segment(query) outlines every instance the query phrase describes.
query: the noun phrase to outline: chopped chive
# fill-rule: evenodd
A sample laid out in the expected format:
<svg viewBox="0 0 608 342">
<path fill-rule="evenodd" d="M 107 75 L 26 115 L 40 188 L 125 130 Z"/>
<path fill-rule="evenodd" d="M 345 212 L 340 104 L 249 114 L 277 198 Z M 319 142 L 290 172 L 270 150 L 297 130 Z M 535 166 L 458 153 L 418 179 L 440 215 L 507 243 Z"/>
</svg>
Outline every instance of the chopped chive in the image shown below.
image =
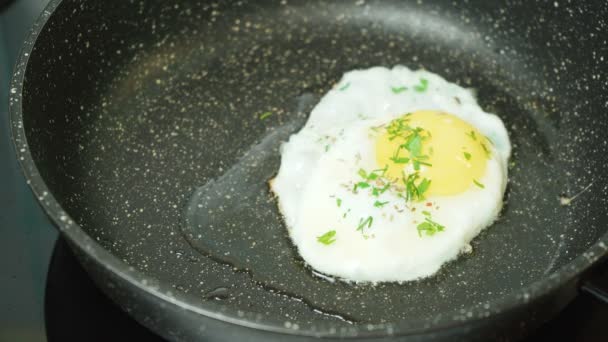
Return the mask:
<svg viewBox="0 0 608 342">
<path fill-rule="evenodd" d="M 406 164 L 408 163 L 410 159 L 408 158 L 402 158 L 393 157 L 389 158 L 393 163 L 398 164 Z"/>
<path fill-rule="evenodd" d="M 479 187 L 483 189 L 486 187 L 481 183 L 477 181 L 474 178 L 473 180 L 474 184 Z"/>
<path fill-rule="evenodd" d="M 394 94 L 398 94 L 402 92 L 407 90 L 408 88 L 404 86 L 400 86 L 402 87 L 391 87 L 391 89 Z"/>
<path fill-rule="evenodd" d="M 381 172 L 380 177 L 383 177 L 388 169 L 388 164 L 386 164 L 384 168 L 380 169 L 373 170 L 372 172 Z"/>
<path fill-rule="evenodd" d="M 350 82 L 347 82 L 346 84 L 339 88 L 340 91 L 344 91 L 350 87 Z"/>
<path fill-rule="evenodd" d="M 361 230 L 362 231 L 365 227 L 367 225 L 368 229 L 369 227 L 370 229 L 373 222 L 373 218 L 374 217 L 370 216 L 363 220 L 363 218 L 360 219 L 357 231 Z"/>
<path fill-rule="evenodd" d="M 269 117 L 273 114 L 271 111 L 266 112 L 262 113 L 259 117 L 260 120 L 264 120 Z"/>
<path fill-rule="evenodd" d="M 406 201 L 420 201 L 425 199 L 424 194 L 430 186 L 431 180 L 425 178 L 421 180 L 417 185 L 416 182 L 419 178 L 419 173 L 414 173 L 402 178 L 402 180 L 406 188 L 405 191 L 405 197 Z"/>
<path fill-rule="evenodd" d="M 467 152 L 465 152 L 463 153 L 466 160 L 470 160 L 471 158 L 471 154 Z"/>
<path fill-rule="evenodd" d="M 481 143 L 481 146 L 485 152 L 487 157 L 490 158 L 491 154 L 490 150 L 487 147 L 484 143 Z"/>
<path fill-rule="evenodd" d="M 418 92 L 423 92 L 427 90 L 428 86 L 428 80 L 424 79 L 420 79 L 420 84 L 414 86 L 414 90 Z"/>
<path fill-rule="evenodd" d="M 338 207 L 340 207 L 342 203 L 342 199 L 338 198 L 336 198 L 336 203 Z"/>
<path fill-rule="evenodd" d="M 422 214 L 426 216 L 431 216 L 431 213 L 425 210 L 424 211 L 423 209 Z"/>
<path fill-rule="evenodd" d="M 327 151 L 328 153 L 330 146 L 331 145 L 325 145 L 325 149 L 324 147 L 326 153 Z"/>
<path fill-rule="evenodd" d="M 383 202 L 377 201 L 375 201 L 374 204 L 375 207 L 380 208 L 389 203 L 388 201 Z"/>
<path fill-rule="evenodd" d="M 421 150 L 421 148 L 422 140 L 420 135 L 416 133 L 412 133 L 414 134 L 411 134 L 406 143 L 402 145 L 405 149 L 409 151 L 411 155 L 415 157 L 419 155 Z"/>
<path fill-rule="evenodd" d="M 384 193 L 390 186 L 390 185 L 388 182 L 384 187 L 380 189 L 380 193 Z"/>
<path fill-rule="evenodd" d="M 420 169 L 420 162 L 418 160 L 414 160 L 413 162 L 413 166 L 415 171 L 419 171 Z"/>
<path fill-rule="evenodd" d="M 472 130 L 468 133 L 467 134 L 472 140 L 476 141 L 477 139 L 475 132 Z"/>
<path fill-rule="evenodd" d="M 317 241 L 325 245 L 329 245 L 335 242 L 336 240 L 335 235 L 336 237 L 336 231 L 334 230 L 330 230 L 322 235 L 317 237 Z"/>
<path fill-rule="evenodd" d="M 421 196 L 429 189 L 427 188 L 431 185 L 431 181 L 425 178 L 418 184 L 417 189 L 417 191 L 420 197 Z"/>
</svg>

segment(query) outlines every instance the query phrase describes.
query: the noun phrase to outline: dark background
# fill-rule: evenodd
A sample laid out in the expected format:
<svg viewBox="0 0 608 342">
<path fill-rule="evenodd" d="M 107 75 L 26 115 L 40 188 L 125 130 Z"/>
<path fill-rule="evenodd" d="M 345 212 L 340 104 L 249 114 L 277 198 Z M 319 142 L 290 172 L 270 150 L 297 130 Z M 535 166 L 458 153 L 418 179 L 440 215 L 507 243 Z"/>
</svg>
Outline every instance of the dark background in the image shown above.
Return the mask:
<svg viewBox="0 0 608 342">
<path fill-rule="evenodd" d="M 9 140 L 8 123 L 8 83 L 13 65 L 23 40 L 32 22 L 41 11 L 48 0 L 0 0 L 0 329 L 0 342 L 27 341 L 106 341 L 119 340 L 160 341 L 160 339 L 133 321 L 100 293 L 74 258 L 64 242 L 46 218 L 30 192 L 20 172 Z M 608 333 L 603 333 L 602 325 L 608 323 L 608 305 L 604 305 L 591 298 L 581 295 L 560 315 L 531 336 L 529 340 L 558 339 L 573 341 L 606 341 Z"/>
</svg>

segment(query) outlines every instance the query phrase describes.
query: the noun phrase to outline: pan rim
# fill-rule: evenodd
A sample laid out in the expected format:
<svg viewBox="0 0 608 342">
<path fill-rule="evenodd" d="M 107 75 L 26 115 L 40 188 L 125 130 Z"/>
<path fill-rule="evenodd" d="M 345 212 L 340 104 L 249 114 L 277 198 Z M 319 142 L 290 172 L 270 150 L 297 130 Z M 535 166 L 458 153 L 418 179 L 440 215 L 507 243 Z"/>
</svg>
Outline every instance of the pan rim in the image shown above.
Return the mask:
<svg viewBox="0 0 608 342">
<path fill-rule="evenodd" d="M 369 326 L 364 324 L 350 327 L 346 329 L 335 329 L 335 325 L 324 323 L 315 324 L 316 329 L 292 329 L 285 326 L 283 321 L 268 319 L 257 320 L 255 313 L 242 310 L 221 310 L 227 306 L 207 302 L 203 304 L 188 302 L 188 296 L 179 293 L 175 294 L 172 285 L 157 279 L 157 285 L 153 287 L 144 283 L 149 277 L 117 257 L 94 240 L 74 221 L 53 196 L 39 172 L 30 152 L 23 123 L 23 84 L 31 53 L 35 46 L 38 36 L 63 1 L 59 0 L 51 0 L 35 22 L 23 44 L 13 71 L 9 87 L 9 124 L 13 146 L 22 172 L 31 190 L 47 215 L 62 234 L 89 257 L 110 272 L 149 295 L 159 298 L 171 304 L 205 317 L 240 326 L 280 334 L 319 337 L 342 337 L 365 338 L 392 336 L 412 336 L 424 334 L 437 334 L 497 318 L 513 310 L 536 300 L 573 280 L 607 254 L 608 246 L 608 233 L 604 233 L 595 243 L 568 263 L 537 281 L 490 302 L 471 305 L 465 312 L 472 314 L 459 317 L 441 317 L 436 320 L 417 320 L 399 321 Z"/>
</svg>

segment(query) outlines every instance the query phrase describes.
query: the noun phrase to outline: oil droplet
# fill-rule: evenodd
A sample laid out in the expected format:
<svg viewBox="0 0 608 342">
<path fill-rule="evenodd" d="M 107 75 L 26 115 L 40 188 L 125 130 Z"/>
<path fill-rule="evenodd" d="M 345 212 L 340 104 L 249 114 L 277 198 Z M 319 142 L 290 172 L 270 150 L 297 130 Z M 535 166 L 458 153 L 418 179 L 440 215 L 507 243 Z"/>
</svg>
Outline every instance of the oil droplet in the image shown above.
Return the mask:
<svg viewBox="0 0 608 342">
<path fill-rule="evenodd" d="M 218 287 L 205 293 L 204 297 L 208 300 L 225 300 L 229 298 L 229 289 L 225 287 Z"/>
</svg>

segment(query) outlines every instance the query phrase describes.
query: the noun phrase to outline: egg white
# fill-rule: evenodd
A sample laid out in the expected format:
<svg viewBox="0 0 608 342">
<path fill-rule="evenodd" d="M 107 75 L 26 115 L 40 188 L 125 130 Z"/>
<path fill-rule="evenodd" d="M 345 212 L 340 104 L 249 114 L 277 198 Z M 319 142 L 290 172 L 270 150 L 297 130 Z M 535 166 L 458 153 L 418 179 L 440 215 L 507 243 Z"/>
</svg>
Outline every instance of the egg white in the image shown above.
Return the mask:
<svg viewBox="0 0 608 342">
<path fill-rule="evenodd" d="M 433 275 L 445 262 L 455 259 L 462 250 L 470 249 L 469 242 L 496 219 L 502 207 L 502 200 L 507 181 L 507 163 L 511 148 L 506 130 L 501 120 L 495 115 L 484 112 L 477 103 L 471 91 L 449 82 L 437 75 L 426 71 L 412 71 L 402 65 L 390 69 L 379 67 L 346 73 L 336 87 L 327 93 L 313 110 L 304 128 L 292 136 L 281 148 L 281 167 L 271 185 L 291 238 L 304 260 L 317 271 L 348 281 L 363 282 L 408 281 Z M 473 186 L 461 194 L 450 196 L 434 196 L 418 203 L 407 203 L 389 190 L 376 198 L 363 191 L 353 193 L 352 184 L 358 181 L 357 171 L 377 169 L 375 154 L 375 137 L 370 128 L 387 123 L 403 114 L 417 110 L 441 110 L 457 116 L 475 127 L 494 142 L 492 157 L 488 160 L 485 175 L 480 181 L 486 186 L 482 189 Z M 425 219 L 421 211 L 431 211 L 433 220 L 445 226 L 445 230 L 432 236 L 419 236 L 416 226 Z M 330 230 L 336 230 L 335 242 L 330 245 L 319 243 L 316 238 Z M 423 92 L 411 91 L 421 78 L 428 80 L 428 89 Z M 361 220 L 373 216 L 373 225 L 362 230 L 357 230 Z M 410 90 L 399 93 L 392 92 L 391 88 L 406 85 Z M 375 200 L 390 203 L 380 208 L 373 206 Z"/>
</svg>

